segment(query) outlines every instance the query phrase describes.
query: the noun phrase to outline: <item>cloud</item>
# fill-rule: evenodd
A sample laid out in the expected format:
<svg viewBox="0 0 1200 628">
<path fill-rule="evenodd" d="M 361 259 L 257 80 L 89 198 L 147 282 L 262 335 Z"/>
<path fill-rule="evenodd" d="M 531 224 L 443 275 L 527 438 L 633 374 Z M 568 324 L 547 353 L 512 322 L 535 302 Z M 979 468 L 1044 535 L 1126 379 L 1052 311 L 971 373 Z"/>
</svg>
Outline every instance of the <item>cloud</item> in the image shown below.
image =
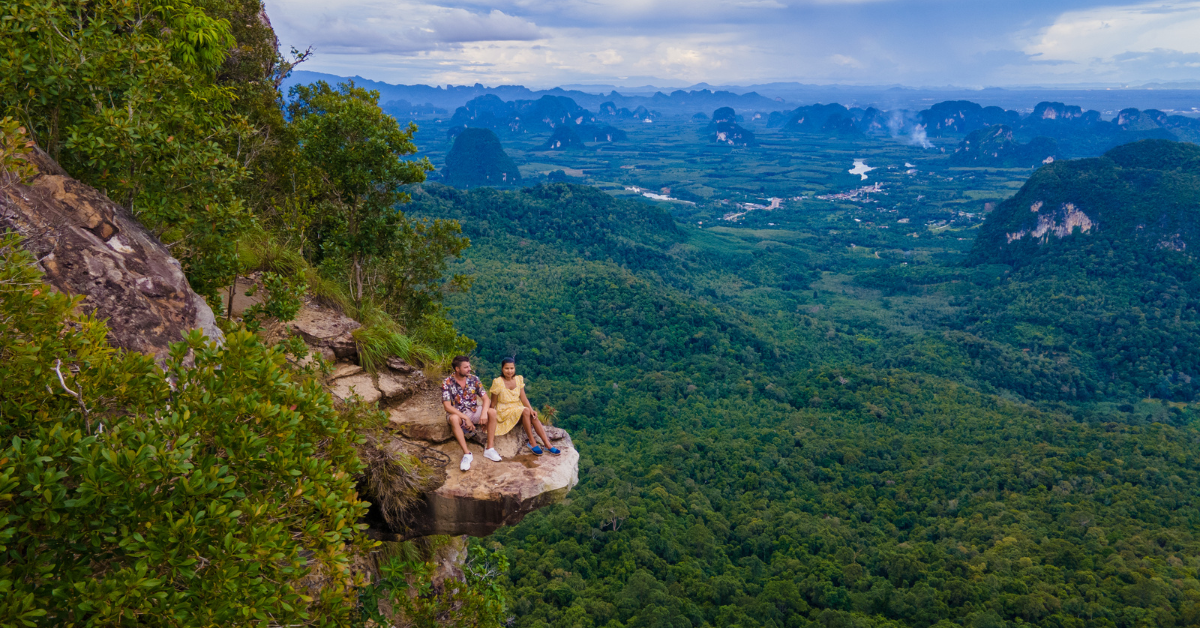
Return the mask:
<svg viewBox="0 0 1200 628">
<path fill-rule="evenodd" d="M 1068 62 L 1076 65 L 1071 71 L 1084 71 L 1094 76 L 1109 76 L 1117 80 L 1131 78 L 1130 72 L 1135 66 L 1160 68 L 1154 64 L 1165 63 L 1160 69 L 1189 68 L 1189 55 L 1200 53 L 1200 38 L 1195 37 L 1200 30 L 1200 1 L 1165 2 L 1102 7 L 1064 12 L 1053 23 L 1037 31 L 1026 40 L 1023 51 L 1039 60 Z"/>
<path fill-rule="evenodd" d="M 1126 65 L 1135 64 L 1160 69 L 1189 68 L 1200 68 L 1200 53 L 1157 48 L 1149 51 L 1128 51 L 1114 56 L 1113 60 L 1119 64 Z"/>
<path fill-rule="evenodd" d="M 855 84 L 966 85 L 972 86 L 1194 79 L 1200 44 L 1200 0 L 1169 0 L 1156 4 L 1096 5 L 1107 0 L 1008 0 L 1004 3 L 878 0 L 432 0 L 438 4 L 408 0 L 265 0 L 283 47 L 315 45 L 317 54 L 305 69 L 404 83 L 519 83 L 542 86 L 578 82 L 608 83 L 625 77 L 676 85 L 694 81 L 731 84 L 779 81 Z"/>
<path fill-rule="evenodd" d="M 430 21 L 429 25 L 436 39 L 441 42 L 454 43 L 490 41 L 528 41 L 542 38 L 542 33 L 535 24 L 524 19 L 510 15 L 498 10 L 493 10 L 485 15 L 478 15 L 462 9 L 452 9 Z"/>
<path fill-rule="evenodd" d="M 313 46 L 319 54 L 361 55 L 384 54 L 406 55 L 454 48 L 467 42 L 530 41 L 544 37 L 540 28 L 531 21 L 495 9 L 487 13 L 474 13 L 465 9 L 433 5 L 386 2 L 379 0 L 360 0 L 340 4 L 336 14 L 327 13 L 329 4 L 318 0 L 268 0 L 268 9 L 284 45 Z"/>
<path fill-rule="evenodd" d="M 496 6 L 513 14 L 527 16 L 546 26 L 587 28 L 608 25 L 623 25 L 628 28 L 675 30 L 686 24 L 741 24 L 754 22 L 764 15 L 771 15 L 794 6 L 813 3 L 782 0 L 459 0 L 451 2 L 455 6 L 490 9 Z M 840 3 L 847 0 L 833 0 Z"/>
<path fill-rule="evenodd" d="M 842 66 L 859 69 L 865 67 L 863 63 L 851 56 L 840 54 L 834 54 L 829 56 L 830 61 L 840 66 Z"/>
</svg>

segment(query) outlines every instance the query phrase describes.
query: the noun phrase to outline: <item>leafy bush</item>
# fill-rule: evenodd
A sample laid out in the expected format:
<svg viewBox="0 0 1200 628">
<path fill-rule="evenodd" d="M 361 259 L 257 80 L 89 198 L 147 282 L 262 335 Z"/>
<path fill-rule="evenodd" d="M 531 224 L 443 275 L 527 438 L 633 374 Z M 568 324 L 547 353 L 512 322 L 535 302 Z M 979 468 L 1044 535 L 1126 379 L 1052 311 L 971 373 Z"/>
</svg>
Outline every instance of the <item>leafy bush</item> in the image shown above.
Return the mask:
<svg viewBox="0 0 1200 628">
<path fill-rule="evenodd" d="M 412 542 L 389 544 L 396 547 L 381 553 L 378 562 L 379 578 L 370 586 L 362 589 L 363 609 L 366 617 L 384 625 L 392 623 L 376 608 L 389 607 L 394 615 L 401 617 L 411 626 L 448 628 L 486 626 L 498 626 L 504 624 L 507 598 L 501 583 L 501 576 L 508 571 L 508 562 L 498 543 L 488 550 L 479 539 L 469 539 L 467 555 L 462 568 L 464 577 L 457 581 L 446 581 L 440 589 L 433 587 L 434 563 L 421 555 Z"/>
<path fill-rule="evenodd" d="M 77 301 L 40 285 L 38 271 L 12 235 L 0 240 L 0 503 L 0 593 L 0 625 L 200 626 L 247 624 L 302 625 L 345 625 L 355 616 L 356 596 L 349 561 L 367 543 L 357 522 L 367 509 L 355 492 L 355 476 L 364 468 L 355 450 L 360 440 L 356 433 L 373 414 L 335 411 L 330 396 L 314 381 L 293 378 L 282 352 L 263 345 L 248 331 L 231 332 L 222 347 L 194 332 L 172 348 L 161 371 L 151 357 L 110 348 L 102 321 L 72 313 Z"/>
<path fill-rule="evenodd" d="M 389 357 L 396 356 L 408 362 L 424 363 L 430 361 L 430 354 L 428 350 L 415 344 L 411 339 L 398 331 L 392 326 L 376 324 L 364 326 L 352 332 L 357 348 L 360 366 L 371 372 L 375 372 L 384 365 Z"/>
<path fill-rule="evenodd" d="M 182 263 L 194 290 L 212 299 L 232 274 L 232 239 L 248 218 L 245 205 L 234 193 L 245 173 L 244 164 L 225 148 L 252 132 L 245 119 L 235 114 L 235 90 L 217 82 L 217 71 L 235 44 L 229 21 L 213 15 L 202 3 L 185 0 L 148 7 L 138 2 L 33 1 L 6 5 L 0 31 L 6 49 L 0 56 L 0 114 L 15 115 L 28 130 L 30 136 L 73 176 L 101 190 L 135 214 L 162 237 Z"/>
<path fill-rule="evenodd" d="M 267 294 L 265 300 L 246 309 L 243 315 L 243 319 L 252 330 L 258 327 L 260 318 L 273 318 L 285 322 L 294 319 L 303 304 L 303 298 L 307 290 L 307 286 L 302 277 L 285 278 L 276 273 L 267 272 L 262 275 L 262 282 Z M 248 292 L 247 297 L 252 293 Z"/>
</svg>

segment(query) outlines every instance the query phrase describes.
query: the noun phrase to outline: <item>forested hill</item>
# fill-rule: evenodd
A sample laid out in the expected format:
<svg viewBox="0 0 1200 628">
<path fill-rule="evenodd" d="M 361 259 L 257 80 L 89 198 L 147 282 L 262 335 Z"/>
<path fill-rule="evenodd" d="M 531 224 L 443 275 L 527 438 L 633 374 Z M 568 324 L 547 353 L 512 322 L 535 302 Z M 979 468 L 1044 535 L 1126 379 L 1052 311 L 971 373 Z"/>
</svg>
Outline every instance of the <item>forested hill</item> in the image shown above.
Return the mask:
<svg viewBox="0 0 1200 628">
<path fill-rule="evenodd" d="M 1183 252 L 1200 248 L 1200 145 L 1160 140 L 1144 140 L 1115 148 L 1098 158 L 1056 162 L 1037 171 L 1017 194 L 1000 205 L 983 224 L 972 254 L 973 262 L 1022 263 L 1032 256 L 1059 250 L 1053 244 L 1077 230 L 1093 239 L 1100 238 L 1114 246 L 1147 249 L 1163 248 Z"/>
<path fill-rule="evenodd" d="M 623 266 L 638 268 L 661 268 L 665 260 L 664 251 L 685 239 L 671 215 L 659 207 L 643 203 L 618 200 L 594 187 L 559 184 L 544 185 L 509 193 L 486 189 L 463 192 L 450 187 L 433 184 L 424 187 L 414 195 L 416 211 L 459 220 L 464 233 L 475 240 L 514 237 L 544 245 L 553 245 L 595 261 L 607 260 Z"/>
<path fill-rule="evenodd" d="M 977 292 L 963 322 L 972 333 L 1050 357 L 1074 371 L 1076 380 L 1066 398 L 1116 398 L 1138 395 L 1181 401 L 1196 399 L 1200 392 L 1200 268 L 1194 256 L 1200 245 L 1200 145 L 1151 139 L 1113 149 L 1101 158 L 1059 162 L 1039 169 L 1016 195 L 998 206 L 981 227 L 969 263 L 1008 263 L 1016 269 L 995 288 Z"/>
<path fill-rule="evenodd" d="M 582 451 L 580 485 L 572 499 L 495 535 L 511 560 L 508 586 L 517 626 L 1013 626 L 1168 626 L 1200 620 L 1196 581 L 1200 568 L 1200 467 L 1194 410 L 1139 400 L 1125 372 L 1114 372 L 1117 403 L 1059 399 L 1071 376 L 1053 357 L 973 333 L 962 316 L 1014 284 L 998 267 L 923 269 L 952 287 L 944 291 L 929 282 L 890 298 L 835 283 L 817 269 L 839 253 L 823 241 L 739 230 L 682 227 L 648 204 L 610 199 L 594 189 L 570 185 L 462 192 L 431 185 L 414 193 L 410 216 L 459 219 L 474 242 L 454 271 L 474 275 L 476 287 L 447 300 L 448 312 L 465 333 L 480 341 L 478 363 L 487 379 L 503 356 L 515 355 L 535 405 L 552 405 Z M 1035 367 L 1052 376 L 1048 386 L 1025 376 Z M 906 285 L 902 272 L 870 278 Z M 1158 319 L 1145 319 L 1141 328 L 1157 332 Z"/>
</svg>

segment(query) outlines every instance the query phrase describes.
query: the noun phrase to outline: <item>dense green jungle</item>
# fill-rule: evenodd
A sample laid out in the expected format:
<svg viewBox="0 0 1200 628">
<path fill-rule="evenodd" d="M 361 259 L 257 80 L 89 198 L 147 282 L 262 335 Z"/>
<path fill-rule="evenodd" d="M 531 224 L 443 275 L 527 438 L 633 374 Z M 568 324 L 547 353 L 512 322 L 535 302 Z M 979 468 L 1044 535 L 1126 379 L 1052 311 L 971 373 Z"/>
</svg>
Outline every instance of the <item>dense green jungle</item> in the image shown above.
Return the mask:
<svg viewBox="0 0 1200 628">
<path fill-rule="evenodd" d="M 412 216 L 458 219 L 472 244 L 454 270 L 474 277 L 473 289 L 447 298 L 448 315 L 478 346 L 486 377 L 504 356 L 515 356 L 536 404 L 550 405 L 582 451 L 580 483 L 567 500 L 493 536 L 509 557 L 508 590 L 516 626 L 1173 626 L 1200 623 L 1197 484 L 1200 275 L 1185 243 L 1196 240 L 1200 148 L 1161 140 L 1127 145 L 1099 158 L 1060 161 L 1038 168 L 956 167 L 949 156 L 963 135 L 934 140 L 951 150 L 922 149 L 897 138 L 831 138 L 757 128 L 759 147 L 729 148 L 704 141 L 701 124 L 657 121 L 628 131 L 630 139 L 576 152 L 535 151 L 537 139 L 498 133 L 529 179 L 563 180 L 504 190 L 423 184 L 405 209 Z M 1073 201 L 1100 227 L 1091 231 L 1068 220 Z M 1059 231 L 1012 240 L 1007 233 L 1037 229 L 1040 221 Z M 708 198 L 676 193 L 700 183 Z M 855 159 L 876 169 L 851 174 Z"/>
<path fill-rule="evenodd" d="M 959 100 L 915 112 L 793 103 L 742 94 L 755 108 L 679 106 L 665 114 L 622 100 L 591 114 L 565 98 L 507 103 L 488 93 L 455 111 L 392 101 L 353 83 L 287 83 L 313 50 L 282 53 L 261 1 L 21 0 L 0 7 L 0 297 L 0 626 L 381 626 L 402 619 L 414 626 L 630 627 L 1168 627 L 1200 624 L 1200 246 L 1200 151 L 1197 119 L 1158 110 L 1089 111 L 1050 101 L 1019 112 Z M 434 587 L 438 539 L 383 544 L 366 535 L 368 503 L 417 504 L 433 474 L 418 458 L 389 449 L 392 427 L 377 406 L 333 399 L 325 387 L 331 368 L 302 342 L 263 332 L 315 301 L 358 321 L 353 350 L 368 371 L 393 357 L 441 373 L 456 353 L 469 353 L 485 381 L 512 355 L 544 417 L 569 430 L 581 454 L 578 485 L 561 501 L 467 547 L 462 578 Z M 46 289 L 47 266 L 6 213 L 32 185 L 93 187 L 157 237 L 219 319 L 224 345 L 193 331 L 156 358 L 111 345 L 110 322 L 81 311 L 82 296 Z M 262 285 L 264 300 L 235 317 L 229 299 L 248 278 Z M 662 97 L 664 103 L 727 98 L 706 90 Z M 493 151 L 487 162 L 464 148 Z M 1158 92 L 1139 90 L 1140 107 Z"/>
</svg>

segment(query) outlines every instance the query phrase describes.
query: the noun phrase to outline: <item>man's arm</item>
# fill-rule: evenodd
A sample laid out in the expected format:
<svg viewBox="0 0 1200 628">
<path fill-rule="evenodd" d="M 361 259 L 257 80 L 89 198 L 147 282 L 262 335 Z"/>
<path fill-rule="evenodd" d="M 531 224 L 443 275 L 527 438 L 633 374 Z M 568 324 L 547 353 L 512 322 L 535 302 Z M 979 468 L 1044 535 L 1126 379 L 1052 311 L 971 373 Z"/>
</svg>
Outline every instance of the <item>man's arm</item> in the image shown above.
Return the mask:
<svg viewBox="0 0 1200 628">
<path fill-rule="evenodd" d="M 447 414 L 459 417 L 462 420 L 467 420 L 466 416 L 459 410 L 448 400 L 443 400 L 443 406 L 446 410 Z"/>
<path fill-rule="evenodd" d="M 477 380 L 477 397 L 482 397 L 481 406 L 484 417 L 491 405 L 491 401 L 488 392 L 484 390 L 481 380 Z"/>
</svg>

